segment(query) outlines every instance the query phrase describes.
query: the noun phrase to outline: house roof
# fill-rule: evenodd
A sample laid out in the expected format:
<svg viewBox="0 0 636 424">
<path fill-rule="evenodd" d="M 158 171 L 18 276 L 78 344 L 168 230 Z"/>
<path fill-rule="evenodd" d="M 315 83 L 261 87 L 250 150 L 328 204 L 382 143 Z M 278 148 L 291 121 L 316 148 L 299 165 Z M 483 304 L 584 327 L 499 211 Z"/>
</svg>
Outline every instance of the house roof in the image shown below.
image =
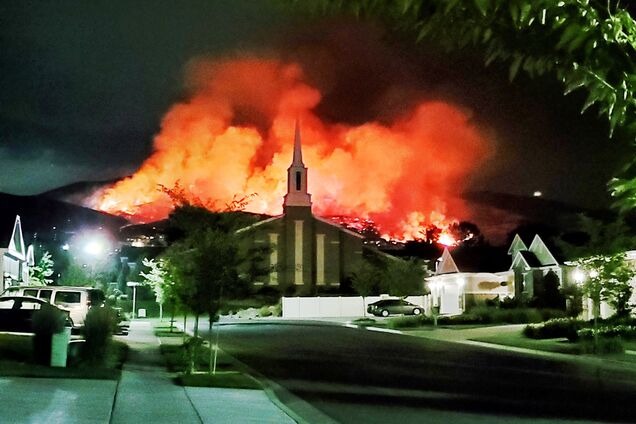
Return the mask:
<svg viewBox="0 0 636 424">
<path fill-rule="evenodd" d="M 16 215 L 15 219 L 10 226 L 7 222 L 3 222 L 0 228 L 2 239 L 2 243 L 0 246 L 8 248 L 8 253 L 15 257 L 23 260 L 25 257 L 27 249 L 22 232 L 20 217 Z"/>
<path fill-rule="evenodd" d="M 510 255 L 515 256 L 516 252 L 519 251 L 524 250 L 528 250 L 527 246 L 525 244 L 519 235 L 520 234 L 515 234 L 514 238 L 509 248 L 508 253 Z"/>
<path fill-rule="evenodd" d="M 518 258 L 520 256 L 527 265 L 528 266 L 532 268 L 537 268 L 543 266 L 542 264 L 533 252 L 527 251 L 519 251 L 517 255 Z"/>
<path fill-rule="evenodd" d="M 458 273 L 459 270 L 452 256 L 447 248 L 445 248 L 441 256 L 438 260 L 437 267 L 436 265 L 435 275 L 439 275 L 453 273 Z"/>
</svg>

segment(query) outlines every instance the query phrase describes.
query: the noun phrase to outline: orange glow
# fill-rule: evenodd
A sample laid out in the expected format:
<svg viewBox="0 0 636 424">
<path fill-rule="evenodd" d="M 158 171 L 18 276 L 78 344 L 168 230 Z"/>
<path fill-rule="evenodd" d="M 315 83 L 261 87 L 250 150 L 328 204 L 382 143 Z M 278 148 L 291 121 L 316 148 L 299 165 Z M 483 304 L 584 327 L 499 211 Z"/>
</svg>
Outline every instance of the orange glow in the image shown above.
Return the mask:
<svg viewBox="0 0 636 424">
<path fill-rule="evenodd" d="M 464 180 L 490 154 L 492 142 L 472 123 L 470 113 L 444 101 L 422 101 L 392 122 L 368 122 L 358 125 L 322 121 L 313 109 L 321 102 L 321 92 L 307 82 L 299 64 L 253 58 L 198 62 L 189 68 L 188 86 L 193 91 L 188 99 L 173 106 L 163 118 L 160 131 L 154 139 L 154 152 L 131 177 L 122 180 L 93 199 L 91 206 L 103 211 L 126 216 L 138 222 L 148 222 L 166 217 L 173 208 L 170 199 L 156 187 L 160 184 L 169 188 L 177 183 L 194 197 L 223 206 L 237 195 L 257 193 L 245 210 L 257 213 L 280 214 L 286 187 L 286 170 L 291 161 L 295 120 L 299 117 L 301 124 L 304 162 L 309 169 L 308 188 L 312 196 L 314 213 L 323 216 L 351 216 L 374 222 L 382 235 L 399 240 L 422 238 L 422 231 L 428 224 L 446 228 L 452 216 L 467 216 L 463 204 L 455 199 L 462 193 Z"/>
<path fill-rule="evenodd" d="M 457 241 L 449 234 L 445 232 L 442 232 L 439 236 L 437 240 L 437 243 L 448 247 L 453 246 L 457 244 Z"/>
</svg>

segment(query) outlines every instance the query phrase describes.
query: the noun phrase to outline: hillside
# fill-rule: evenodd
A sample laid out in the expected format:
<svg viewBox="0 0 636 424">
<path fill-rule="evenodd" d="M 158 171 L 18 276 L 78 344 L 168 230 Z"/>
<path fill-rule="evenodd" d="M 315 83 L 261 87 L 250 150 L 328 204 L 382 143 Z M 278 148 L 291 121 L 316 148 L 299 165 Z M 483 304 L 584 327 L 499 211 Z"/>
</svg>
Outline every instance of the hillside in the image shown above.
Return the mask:
<svg viewBox="0 0 636 424">
<path fill-rule="evenodd" d="M 113 234 L 117 234 L 120 227 L 128 223 L 125 219 L 72 204 L 46 197 L 42 195 L 34 196 L 19 196 L 0 193 L 0 220 L 3 228 L 13 224 L 16 215 L 21 215 L 22 227 L 26 239 L 30 240 L 36 232 L 40 239 L 54 237 L 52 234 L 75 233 L 84 229 L 102 227 Z"/>
</svg>

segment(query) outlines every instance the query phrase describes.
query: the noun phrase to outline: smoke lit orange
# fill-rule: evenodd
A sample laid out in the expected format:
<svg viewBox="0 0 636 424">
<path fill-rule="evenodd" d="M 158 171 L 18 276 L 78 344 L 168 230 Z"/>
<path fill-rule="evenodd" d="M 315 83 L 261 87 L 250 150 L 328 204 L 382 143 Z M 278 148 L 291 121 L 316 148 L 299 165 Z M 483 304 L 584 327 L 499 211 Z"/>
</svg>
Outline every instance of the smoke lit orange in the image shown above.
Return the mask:
<svg viewBox="0 0 636 424">
<path fill-rule="evenodd" d="M 440 101 L 422 101 L 411 110 L 389 123 L 371 122 L 355 125 L 322 121 L 314 110 L 321 100 L 321 92 L 307 82 L 299 64 L 253 58 L 198 62 L 189 69 L 188 84 L 192 93 L 187 100 L 172 107 L 163 119 L 160 132 L 154 139 L 154 152 L 134 175 L 119 182 L 101 194 L 94 205 L 102 211 L 129 216 L 140 223 L 165 218 L 173 207 L 170 200 L 157 186 L 173 187 L 177 183 L 193 196 L 223 206 L 237 195 L 257 193 L 246 209 L 251 212 L 277 214 L 282 213 L 282 199 L 286 186 L 286 170 L 291 160 L 295 119 L 301 122 L 304 161 L 309 169 L 309 186 L 316 214 L 353 216 L 374 220 L 383 235 L 398 239 L 419 238 L 425 225 L 434 224 L 444 227 L 448 223 L 447 216 L 466 216 L 462 204 L 448 201 L 462 192 L 465 179 L 487 156 L 492 145 L 471 121 L 469 113 L 451 104 Z"/>
</svg>

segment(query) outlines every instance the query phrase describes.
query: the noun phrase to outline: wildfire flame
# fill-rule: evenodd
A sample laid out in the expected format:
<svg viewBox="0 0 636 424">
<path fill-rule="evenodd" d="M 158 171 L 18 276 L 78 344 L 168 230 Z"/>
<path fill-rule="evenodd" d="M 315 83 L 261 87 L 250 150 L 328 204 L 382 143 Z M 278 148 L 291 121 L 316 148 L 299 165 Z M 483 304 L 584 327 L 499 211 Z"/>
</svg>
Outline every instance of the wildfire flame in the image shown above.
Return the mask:
<svg viewBox="0 0 636 424">
<path fill-rule="evenodd" d="M 309 169 L 308 188 L 312 196 L 314 214 L 326 216 L 355 216 L 362 220 L 372 220 L 384 236 L 400 240 L 422 238 L 422 229 L 431 224 L 446 229 L 450 221 L 447 216 L 466 216 L 462 202 L 448 200 L 462 193 L 464 180 L 489 154 L 492 144 L 473 123 L 467 111 L 443 101 L 422 101 L 390 123 L 372 122 L 356 125 L 323 121 L 314 110 L 321 100 L 321 92 L 307 81 L 299 64 L 254 58 L 198 61 L 189 68 L 188 85 L 193 91 L 187 100 L 174 105 L 163 118 L 160 131 L 154 139 L 154 152 L 131 177 L 125 178 L 101 194 L 92 206 L 106 212 L 127 216 L 138 222 L 149 222 L 166 217 L 173 207 L 170 199 L 157 186 L 172 187 L 177 183 L 194 197 L 222 205 L 232 201 L 237 194 L 258 193 L 247 206 L 246 211 L 276 215 L 282 213 L 282 199 L 286 189 L 286 170 L 291 161 L 295 120 L 301 121 L 304 162 Z"/>
</svg>

